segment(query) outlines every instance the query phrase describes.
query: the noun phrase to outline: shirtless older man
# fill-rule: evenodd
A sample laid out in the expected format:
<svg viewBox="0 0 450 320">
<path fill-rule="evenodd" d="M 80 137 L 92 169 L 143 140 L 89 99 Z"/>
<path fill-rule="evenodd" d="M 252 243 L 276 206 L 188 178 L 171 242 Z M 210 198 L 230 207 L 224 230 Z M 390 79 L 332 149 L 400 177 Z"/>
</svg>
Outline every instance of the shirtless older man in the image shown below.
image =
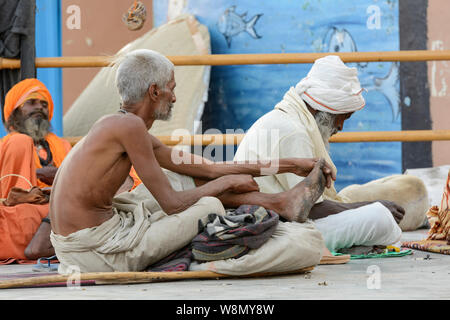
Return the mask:
<svg viewBox="0 0 450 320">
<path fill-rule="evenodd" d="M 268 195 L 260 193 L 253 176 L 260 176 L 263 168 L 271 167 L 272 163 L 215 163 L 184 152 L 183 159 L 190 158 L 190 163 L 176 164 L 172 159 L 173 150 L 148 133 L 154 121 L 168 119 L 176 98 L 174 92 L 175 84 L 173 64 L 163 56 L 151 50 L 137 50 L 126 55 L 120 63 L 117 72 L 116 83 L 123 102 L 118 114 L 104 116 L 95 123 L 87 135 L 75 146 L 58 171 L 53 186 L 50 202 L 51 240 L 60 263 L 59 273 L 69 273 L 71 266 L 76 266 L 82 272 L 107 271 L 140 271 L 189 243 L 198 231 L 198 220 L 206 218 L 209 213 L 225 214 L 224 206 L 237 206 L 243 204 L 256 204 L 275 211 L 289 221 L 305 221 L 312 206 L 322 193 L 325 186 L 330 186 L 335 177 L 331 169 L 323 159 L 301 159 L 293 158 L 280 160 L 278 173 L 290 172 L 307 178 L 288 192 Z M 128 176 L 132 165 L 143 183 L 131 192 L 114 196 Z M 240 194 L 246 194 L 245 202 L 241 202 Z"/>
</svg>

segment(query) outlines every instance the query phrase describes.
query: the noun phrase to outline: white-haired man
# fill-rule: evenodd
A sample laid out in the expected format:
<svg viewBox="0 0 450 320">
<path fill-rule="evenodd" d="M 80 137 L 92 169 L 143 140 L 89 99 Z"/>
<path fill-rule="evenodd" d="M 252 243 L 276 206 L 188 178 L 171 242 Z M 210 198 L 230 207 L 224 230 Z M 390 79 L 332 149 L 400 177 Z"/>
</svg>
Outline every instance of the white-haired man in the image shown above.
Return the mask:
<svg viewBox="0 0 450 320">
<path fill-rule="evenodd" d="M 174 91 L 176 85 L 173 64 L 159 53 L 146 49 L 130 52 L 120 62 L 117 70 L 116 83 L 123 103 L 117 114 L 104 116 L 95 123 L 87 134 L 72 150 L 59 169 L 54 181 L 50 202 L 51 233 L 50 238 L 60 263 L 59 272 L 70 273 L 72 266 L 77 266 L 81 272 L 116 271 L 140 271 L 186 245 L 198 234 L 198 219 L 206 219 L 210 213 L 225 214 L 224 206 L 237 206 L 243 204 L 256 204 L 275 211 L 287 220 L 303 220 L 326 186 L 330 186 L 334 176 L 331 169 L 323 159 L 280 159 L 277 173 L 291 172 L 307 178 L 290 190 L 276 195 L 265 195 L 260 192 L 252 176 L 258 176 L 272 164 L 226 163 L 215 163 L 191 154 L 177 151 L 177 155 L 189 161 L 179 164 L 172 159 L 173 150 L 148 133 L 154 121 L 168 119 L 176 99 Z M 132 165 L 143 183 L 129 193 L 116 194 L 128 177 Z M 245 194 L 251 202 L 240 202 L 239 194 Z"/>
<path fill-rule="evenodd" d="M 336 169 L 328 153 L 328 140 L 334 134 L 343 129 L 344 123 L 354 112 L 363 108 L 365 104 L 356 69 L 347 67 L 338 56 L 331 55 L 316 60 L 307 76 L 285 94 L 282 101 L 277 104 L 274 109 L 257 120 L 247 132 L 236 153 L 234 160 L 259 160 L 289 157 L 322 157 Z M 351 186 L 337 194 L 334 186 L 325 190 L 323 195 L 312 209 L 309 215 L 323 235 L 328 248 L 334 250 L 360 245 L 389 245 L 400 240 L 402 223 L 405 230 L 415 229 L 423 224 L 428 206 L 426 189 L 422 181 L 412 176 L 398 175 L 389 177 L 360 186 Z M 275 193 L 289 190 L 303 179 L 288 173 L 271 176 L 255 178 L 262 192 Z"/>
</svg>

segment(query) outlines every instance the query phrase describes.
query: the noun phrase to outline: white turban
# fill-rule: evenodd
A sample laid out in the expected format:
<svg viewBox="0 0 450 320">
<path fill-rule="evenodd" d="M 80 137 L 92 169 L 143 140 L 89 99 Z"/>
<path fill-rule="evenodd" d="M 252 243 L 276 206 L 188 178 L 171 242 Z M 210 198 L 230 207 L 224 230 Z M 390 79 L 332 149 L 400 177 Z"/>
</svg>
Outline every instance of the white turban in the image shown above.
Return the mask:
<svg viewBox="0 0 450 320">
<path fill-rule="evenodd" d="M 362 96 L 362 90 L 357 75 L 357 69 L 348 67 L 343 63 L 339 56 L 334 55 L 330 55 L 316 60 L 307 76 L 296 85 L 295 89 L 302 99 L 308 103 L 313 109 L 335 114 L 341 114 L 353 112 L 363 108 L 365 104 L 365 100 Z"/>
</svg>

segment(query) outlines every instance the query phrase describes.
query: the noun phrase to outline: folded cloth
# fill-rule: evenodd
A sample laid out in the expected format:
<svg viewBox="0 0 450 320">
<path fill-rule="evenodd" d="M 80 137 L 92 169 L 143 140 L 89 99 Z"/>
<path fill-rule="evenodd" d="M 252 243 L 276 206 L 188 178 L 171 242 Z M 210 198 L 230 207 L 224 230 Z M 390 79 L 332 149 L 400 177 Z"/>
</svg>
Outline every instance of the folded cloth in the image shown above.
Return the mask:
<svg viewBox="0 0 450 320">
<path fill-rule="evenodd" d="M 279 220 L 278 214 L 273 211 L 254 205 L 242 205 L 234 211 L 230 211 L 224 216 L 213 214 L 208 215 L 209 222 L 204 227 L 199 220 L 199 229 L 204 231 L 197 235 L 192 242 L 192 248 L 193 258 L 198 261 L 210 261 L 221 260 L 231 258 L 238 258 L 246 254 L 251 249 L 256 249 L 260 247 L 271 237 L 275 230 Z"/>
<path fill-rule="evenodd" d="M 14 206 L 18 204 L 26 203 L 35 204 L 45 204 L 49 202 L 50 192 L 49 190 L 44 190 L 36 186 L 35 186 L 28 190 L 17 187 L 12 187 L 8 195 L 7 199 L 3 201 L 3 205 L 8 206 Z"/>
</svg>

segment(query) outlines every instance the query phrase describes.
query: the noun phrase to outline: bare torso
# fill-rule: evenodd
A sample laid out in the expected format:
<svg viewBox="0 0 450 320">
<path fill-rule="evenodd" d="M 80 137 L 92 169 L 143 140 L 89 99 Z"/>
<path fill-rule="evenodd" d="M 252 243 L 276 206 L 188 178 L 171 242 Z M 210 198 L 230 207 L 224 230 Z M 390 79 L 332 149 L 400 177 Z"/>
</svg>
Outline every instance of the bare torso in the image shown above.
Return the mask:
<svg viewBox="0 0 450 320">
<path fill-rule="evenodd" d="M 94 124 L 88 135 L 81 140 L 70 152 L 59 169 L 53 184 L 50 205 L 50 216 L 53 231 L 64 236 L 81 229 L 97 226 L 112 217 L 112 199 L 117 191 L 127 178 L 131 167 L 131 162 L 121 143 L 111 131 L 119 131 L 122 119 L 131 115 L 118 114 L 104 117 Z"/>
</svg>

